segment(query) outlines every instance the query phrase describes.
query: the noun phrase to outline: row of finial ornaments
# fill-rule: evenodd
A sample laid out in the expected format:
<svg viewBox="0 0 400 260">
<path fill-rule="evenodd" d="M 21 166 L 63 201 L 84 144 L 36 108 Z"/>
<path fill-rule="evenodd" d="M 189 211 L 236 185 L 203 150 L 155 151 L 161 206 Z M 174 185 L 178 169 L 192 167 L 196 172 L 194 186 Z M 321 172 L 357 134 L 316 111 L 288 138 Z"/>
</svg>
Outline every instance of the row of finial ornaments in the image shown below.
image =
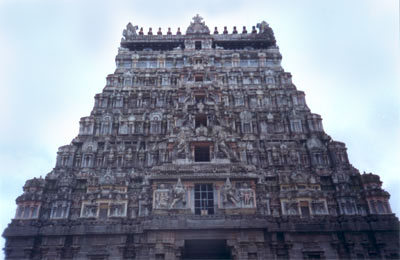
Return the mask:
<svg viewBox="0 0 400 260">
<path fill-rule="evenodd" d="M 136 32 L 132 34 L 128 33 L 133 31 L 127 29 L 132 26 L 131 23 L 129 23 L 126 30 L 124 30 L 124 36 L 126 37 L 131 35 L 144 35 L 143 27 L 141 27 L 138 33 L 138 34 Z M 251 34 L 252 33 L 253 34 L 257 33 L 256 26 L 252 26 Z M 238 31 L 236 26 L 234 26 L 233 29 L 232 34 L 238 34 Z M 243 25 L 242 34 L 247 34 L 248 32 L 245 25 L 244 27 Z M 224 26 L 223 34 L 227 34 L 229 33 L 227 27 L 228 26 Z M 150 27 L 148 33 L 147 31 L 147 35 L 153 35 L 153 32 L 151 27 Z M 180 35 L 182 34 L 179 26 L 177 29 L 176 35 Z M 167 35 L 172 35 L 171 29 L 172 28 L 168 27 Z M 218 28 L 216 26 L 213 33 L 214 34 L 219 34 Z M 160 27 L 157 32 L 157 35 L 162 35 L 161 27 Z"/>
<path fill-rule="evenodd" d="M 210 34 L 210 30 L 208 28 L 202 20 L 202 18 L 198 15 L 196 15 L 191 23 L 187 29 L 186 34 Z M 139 36 L 144 35 L 143 27 L 141 27 L 138 33 L 137 31 L 139 27 L 136 25 L 134 26 L 130 23 L 128 23 L 127 28 L 123 31 L 123 35 L 126 40 L 130 40 L 134 38 L 139 35 Z M 259 30 L 259 33 L 267 32 L 269 25 L 264 21 L 256 25 Z M 256 26 L 252 26 L 251 34 L 257 34 Z M 237 26 L 234 26 L 233 29 L 232 34 L 238 34 Z M 152 27 L 150 27 L 146 35 L 153 35 Z M 228 26 L 224 26 L 223 34 L 229 34 L 227 27 Z M 247 34 L 248 32 L 244 25 L 241 34 Z M 159 35 L 163 35 L 162 31 L 160 26 L 156 34 Z M 179 26 L 175 35 L 181 35 L 182 33 Z M 213 34 L 219 34 L 217 26 L 216 28 L 215 26 Z M 167 35 L 172 35 L 171 29 L 169 26 L 167 33 Z"/>
</svg>

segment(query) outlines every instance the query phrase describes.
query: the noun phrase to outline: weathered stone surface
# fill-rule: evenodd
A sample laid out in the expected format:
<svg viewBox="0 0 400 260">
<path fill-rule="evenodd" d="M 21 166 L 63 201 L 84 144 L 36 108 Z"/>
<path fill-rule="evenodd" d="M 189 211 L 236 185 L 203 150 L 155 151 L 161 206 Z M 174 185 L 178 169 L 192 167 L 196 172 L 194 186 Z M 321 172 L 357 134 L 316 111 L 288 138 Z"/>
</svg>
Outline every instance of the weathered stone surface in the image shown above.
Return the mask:
<svg viewBox="0 0 400 260">
<path fill-rule="evenodd" d="M 142 29 L 129 23 L 123 34 L 116 60 L 117 68 L 107 79 L 103 92 L 95 96 L 95 105 L 91 114 L 81 119 L 79 134 L 70 144 L 59 148 L 56 166 L 45 178 L 28 180 L 17 200 L 18 207 L 16 215 L 2 235 L 6 238 L 5 252 L 7 259 L 129 259 L 340 259 L 399 259 L 399 223 L 388 202 L 389 194 L 381 188 L 379 175 L 361 173 L 348 162 L 345 144 L 334 140 L 324 132 L 321 116 L 311 113 L 306 104 L 303 92 L 296 89 L 289 74 L 280 66 L 281 56 L 272 30 L 265 21 L 250 30 L 228 32 L 225 27 L 220 35 L 217 28 L 211 31 L 197 14 L 184 34 L 173 35 L 170 30 L 164 36 L 160 28 L 156 34 L 150 29 L 146 36 Z"/>
</svg>

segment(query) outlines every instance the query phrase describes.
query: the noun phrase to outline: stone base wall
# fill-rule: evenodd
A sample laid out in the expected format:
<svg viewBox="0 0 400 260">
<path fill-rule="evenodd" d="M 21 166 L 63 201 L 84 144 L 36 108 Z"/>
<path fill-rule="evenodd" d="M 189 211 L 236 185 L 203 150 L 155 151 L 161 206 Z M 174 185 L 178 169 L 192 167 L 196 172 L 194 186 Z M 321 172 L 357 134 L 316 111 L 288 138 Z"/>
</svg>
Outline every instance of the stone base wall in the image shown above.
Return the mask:
<svg viewBox="0 0 400 260">
<path fill-rule="evenodd" d="M 164 222 L 157 219 L 147 220 L 140 223 L 94 223 L 90 225 L 39 227 L 30 227 L 30 232 L 21 233 L 22 227 L 10 225 L 3 235 L 8 239 L 5 249 L 7 259 L 45 259 L 49 260 L 64 259 L 87 259 L 100 260 L 135 259 L 183 259 L 183 252 L 185 248 L 185 240 L 214 240 L 225 241 L 230 253 L 230 259 L 333 259 L 399 259 L 399 222 L 393 215 L 373 218 L 350 217 L 340 218 L 328 218 L 316 221 L 310 221 L 299 219 L 248 219 L 244 218 L 232 219 L 219 219 L 215 218 L 201 219 L 169 219 L 163 216 Z"/>
</svg>

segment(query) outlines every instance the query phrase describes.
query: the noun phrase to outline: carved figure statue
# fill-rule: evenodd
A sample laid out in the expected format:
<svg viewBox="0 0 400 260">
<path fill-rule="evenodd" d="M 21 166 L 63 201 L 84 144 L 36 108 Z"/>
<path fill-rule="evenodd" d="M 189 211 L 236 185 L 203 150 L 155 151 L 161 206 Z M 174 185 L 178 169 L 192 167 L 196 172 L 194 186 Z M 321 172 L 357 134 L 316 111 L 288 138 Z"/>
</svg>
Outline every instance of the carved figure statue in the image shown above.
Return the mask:
<svg viewBox="0 0 400 260">
<path fill-rule="evenodd" d="M 223 203 L 226 204 L 229 202 L 231 202 L 236 206 L 238 205 L 238 201 L 236 197 L 236 192 L 234 188 L 233 188 L 229 178 L 227 178 L 225 183 L 222 188 Z"/>
<path fill-rule="evenodd" d="M 249 188 L 247 183 L 244 183 L 243 187 L 244 188 L 240 189 L 240 198 L 242 206 L 247 207 L 251 207 L 253 204 L 253 191 L 250 187 Z"/>
<path fill-rule="evenodd" d="M 184 203 L 186 202 L 186 196 L 185 198 L 186 192 L 186 191 L 182 183 L 181 184 L 181 179 L 179 178 L 177 183 L 174 188 L 172 192 L 172 196 L 173 200 L 170 206 L 170 208 L 173 208 L 179 201 L 183 201 L 181 202 Z"/>
<path fill-rule="evenodd" d="M 158 208 L 166 208 L 168 207 L 169 197 L 169 192 L 167 191 L 157 191 L 156 194 L 155 203 L 155 207 Z"/>
<path fill-rule="evenodd" d="M 116 204 L 111 206 L 110 215 L 113 216 L 123 216 L 124 214 L 124 208 L 122 204 Z"/>
<path fill-rule="evenodd" d="M 137 34 L 136 30 L 137 32 L 138 26 L 136 25 L 134 26 L 130 23 L 128 23 L 127 27 L 123 32 L 123 36 L 128 40 L 133 38 L 133 36 L 136 36 Z"/>
<path fill-rule="evenodd" d="M 148 176 L 144 176 L 142 183 L 142 188 L 139 197 L 139 216 L 146 216 L 148 215 L 150 211 L 150 207 L 151 203 L 150 204 L 150 199 L 149 188 L 150 190 Z"/>
<path fill-rule="evenodd" d="M 189 142 L 188 142 L 190 135 L 189 129 L 186 127 L 182 127 L 181 131 L 178 134 L 177 138 L 178 142 L 177 147 L 177 153 L 181 153 L 184 152 L 186 156 L 187 155 L 189 154 Z"/>
<path fill-rule="evenodd" d="M 312 204 L 312 209 L 315 214 L 326 214 L 326 210 L 325 207 L 324 202 L 320 201 L 314 201 Z"/>
<path fill-rule="evenodd" d="M 257 24 L 257 28 L 259 28 L 259 33 L 263 33 L 267 31 L 266 30 L 269 26 L 267 22 L 263 21 L 262 22 Z"/>
<path fill-rule="evenodd" d="M 213 128 L 213 133 L 216 139 L 215 146 L 215 150 L 214 154 L 218 154 L 219 151 L 223 152 L 226 156 L 228 158 L 234 161 L 237 161 L 238 159 L 237 157 L 231 149 L 226 143 L 225 141 L 227 137 L 227 135 L 226 133 L 221 126 L 215 125 Z"/>
<path fill-rule="evenodd" d="M 96 217 L 97 211 L 97 206 L 95 205 L 85 205 L 83 212 L 83 216 L 86 217 Z"/>
<path fill-rule="evenodd" d="M 287 202 L 286 207 L 287 205 L 287 214 L 290 215 L 297 215 L 298 213 L 298 203 L 296 202 Z"/>
<path fill-rule="evenodd" d="M 128 148 L 128 150 L 126 154 L 126 159 L 128 162 L 132 160 L 133 157 L 132 148 Z"/>
<path fill-rule="evenodd" d="M 196 135 L 199 136 L 206 136 L 208 135 L 208 131 L 207 127 L 206 127 L 203 125 L 199 126 L 201 127 L 196 128 Z"/>
</svg>

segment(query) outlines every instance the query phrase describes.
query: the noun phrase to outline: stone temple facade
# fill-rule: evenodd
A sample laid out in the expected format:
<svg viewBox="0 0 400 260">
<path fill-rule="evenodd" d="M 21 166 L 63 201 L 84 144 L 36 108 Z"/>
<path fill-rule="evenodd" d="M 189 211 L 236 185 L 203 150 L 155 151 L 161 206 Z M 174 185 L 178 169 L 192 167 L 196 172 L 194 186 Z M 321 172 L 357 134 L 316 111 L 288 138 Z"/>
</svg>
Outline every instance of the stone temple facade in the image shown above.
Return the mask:
<svg viewBox="0 0 400 260">
<path fill-rule="evenodd" d="M 321 118 L 307 107 L 304 93 L 296 89 L 290 74 L 281 67 L 281 56 L 272 30 L 265 21 L 250 29 L 211 31 L 197 14 L 184 34 L 150 30 L 146 33 L 130 23 L 124 31 L 116 59 L 116 71 L 108 76 L 103 92 L 96 95 L 94 108 L 90 115 L 81 119 L 79 134 L 70 144 L 59 148 L 55 168 L 44 178 L 35 178 L 26 182 L 21 196 L 17 198 L 16 215 L 3 234 L 6 239 L 5 252 L 7 259 L 90 259 L 94 260 L 135 259 L 399 259 L 399 221 L 390 209 L 388 193 L 382 189 L 379 177 L 373 174 L 362 174 L 348 162 L 345 144 L 334 140 L 324 132 Z"/>
</svg>

